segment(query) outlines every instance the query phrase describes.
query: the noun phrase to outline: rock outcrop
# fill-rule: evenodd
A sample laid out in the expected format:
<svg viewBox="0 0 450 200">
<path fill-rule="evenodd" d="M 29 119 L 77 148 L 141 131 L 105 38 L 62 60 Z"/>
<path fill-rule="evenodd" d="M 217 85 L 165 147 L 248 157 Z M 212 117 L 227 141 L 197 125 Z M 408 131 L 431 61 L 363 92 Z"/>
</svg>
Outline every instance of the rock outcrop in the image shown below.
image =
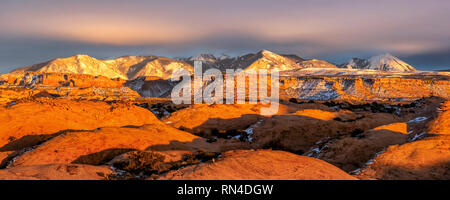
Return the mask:
<svg viewBox="0 0 450 200">
<path fill-rule="evenodd" d="M 128 126 L 119 128 L 115 127 L 101 128 L 91 131 L 70 131 L 55 137 L 32 150 L 15 159 L 9 166 L 12 167 L 19 166 L 49 164 L 54 163 L 67 163 L 88 164 L 95 165 L 104 164 L 119 155 L 129 151 L 159 149 L 165 148 L 169 150 L 173 148 L 178 148 L 195 151 L 201 149 L 207 149 L 211 146 L 203 139 L 193 135 L 170 127 L 158 121 L 154 121 L 149 124 L 142 126 Z"/>
<path fill-rule="evenodd" d="M 448 101 L 441 106 L 441 112 L 437 118 L 430 123 L 427 131 L 420 134 L 410 142 L 402 145 L 395 145 L 391 146 L 374 158 L 362 172 L 358 174 L 358 177 L 365 179 L 414 180 L 435 179 L 446 180 L 450 179 L 450 120 L 450 102 Z"/>
<path fill-rule="evenodd" d="M 30 147 L 43 141 L 54 134 L 59 134 L 66 130 L 92 130 L 100 127 L 133 125 L 138 126 L 159 121 L 151 112 L 143 108 L 137 106 L 119 103 L 115 104 L 109 104 L 104 102 L 84 101 L 74 101 L 63 99 L 45 99 L 38 101 L 20 102 L 14 105 L 8 107 L 0 106 L 0 121 L 3 121 L 0 125 L 0 147 L 2 151 L 11 150 L 18 150 L 26 147 Z"/>
<path fill-rule="evenodd" d="M 0 180 L 104 180 L 108 175 L 114 172 L 106 166 L 93 166 L 89 165 L 67 164 L 50 164 L 46 165 L 40 165 L 30 166 L 16 167 L 8 169 L 0 170 Z"/>
<path fill-rule="evenodd" d="M 224 153 L 221 158 L 214 162 L 203 163 L 196 166 L 191 166 L 175 171 L 171 171 L 158 179 L 183 180 L 357 180 L 343 171 L 323 161 L 309 157 L 299 156 L 291 153 L 280 151 L 263 150 L 251 151 L 244 151 L 232 151 Z"/>
<path fill-rule="evenodd" d="M 450 98 L 450 82 L 449 76 L 440 75 L 432 76 L 419 76 L 391 77 L 355 76 L 307 76 L 299 75 L 297 76 L 284 76 L 280 78 L 280 94 L 285 95 L 289 98 L 296 98 L 304 100 L 319 100 L 323 101 L 332 100 L 340 100 L 352 102 L 371 101 L 410 101 L 426 97 L 437 96 L 445 98 Z"/>
</svg>

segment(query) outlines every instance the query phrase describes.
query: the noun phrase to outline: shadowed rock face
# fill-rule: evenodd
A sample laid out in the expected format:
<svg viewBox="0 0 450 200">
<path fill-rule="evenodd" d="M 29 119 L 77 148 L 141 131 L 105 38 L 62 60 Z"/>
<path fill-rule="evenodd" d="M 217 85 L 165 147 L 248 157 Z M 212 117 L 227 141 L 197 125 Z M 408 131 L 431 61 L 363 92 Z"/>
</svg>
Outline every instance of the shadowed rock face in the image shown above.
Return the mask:
<svg viewBox="0 0 450 200">
<path fill-rule="evenodd" d="M 126 83 L 126 86 L 139 93 L 141 96 L 146 97 L 170 97 L 170 96 L 172 89 L 176 84 L 176 82 L 172 82 L 168 80 L 161 79 L 157 77 L 139 77 L 135 79 Z"/>
</svg>

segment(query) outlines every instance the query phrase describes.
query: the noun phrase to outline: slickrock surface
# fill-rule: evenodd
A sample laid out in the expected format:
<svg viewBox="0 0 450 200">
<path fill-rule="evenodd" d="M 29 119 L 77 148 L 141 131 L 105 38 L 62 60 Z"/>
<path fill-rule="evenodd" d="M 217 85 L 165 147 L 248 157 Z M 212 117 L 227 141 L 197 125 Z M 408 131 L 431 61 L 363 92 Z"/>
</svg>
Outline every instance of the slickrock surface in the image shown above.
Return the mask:
<svg viewBox="0 0 450 200">
<path fill-rule="evenodd" d="M 104 180 L 106 175 L 113 173 L 107 166 L 93 166 L 89 165 L 67 164 L 49 164 L 47 165 L 41 165 L 18 167 L 13 168 L 0 170 L 0 180 Z"/>
<path fill-rule="evenodd" d="M 238 105 L 240 104 L 224 105 L 217 104 L 213 105 L 197 104 L 173 113 L 170 117 L 164 120 L 165 123 L 174 127 L 182 129 L 186 129 L 192 132 L 202 135 L 210 135 L 213 130 L 231 130 L 244 129 L 260 120 L 264 117 L 260 115 L 261 104 L 250 104 Z M 286 106 L 280 105 L 279 109 L 279 113 L 287 112 L 288 108 Z"/>
<path fill-rule="evenodd" d="M 145 124 L 152 123 L 158 120 L 151 112 L 143 108 L 136 106 L 118 103 L 109 104 L 105 102 L 93 101 L 73 101 L 65 99 L 42 99 L 42 100 L 22 102 L 6 107 L 0 106 L 0 121 L 3 121 L 0 125 L 0 148 L 3 150 L 17 150 L 27 145 L 24 144 L 32 143 L 56 133 L 62 131 L 70 129 L 75 130 L 92 130 L 100 127 L 133 125 L 138 126 Z"/>
<path fill-rule="evenodd" d="M 266 150 L 248 151 L 241 150 L 227 152 L 219 159 L 214 162 L 203 163 L 196 166 L 191 166 L 175 171 L 170 172 L 159 179 L 186 180 L 273 180 L 281 179 L 298 180 L 356 180 L 356 179 L 338 168 L 323 161 L 313 158 L 301 156 L 286 152 Z"/>
<path fill-rule="evenodd" d="M 308 154 L 332 164 L 348 172 L 356 170 L 360 168 L 377 153 L 383 150 L 390 145 L 402 144 L 408 142 L 408 138 L 407 123 L 395 123 L 393 124 L 380 126 L 376 128 L 360 133 L 356 132 L 353 134 L 347 135 L 335 140 L 321 144 L 306 154 Z"/>
<path fill-rule="evenodd" d="M 134 150 L 148 150 L 152 149 L 161 150 L 169 150 L 173 149 L 190 150 L 194 151 L 204 149 L 211 150 L 216 147 L 212 146 L 203 139 L 193 135 L 170 127 L 158 121 L 151 124 L 140 127 L 126 127 L 118 128 L 114 127 L 108 128 L 100 128 L 93 131 L 73 132 L 68 132 L 58 136 L 46 142 L 35 149 L 24 154 L 15 160 L 11 166 L 37 165 L 40 164 L 61 163 L 101 164 L 108 162 L 118 155 Z"/>
<path fill-rule="evenodd" d="M 333 180 L 340 179 L 450 179 L 450 72 L 419 71 L 392 55 L 385 54 L 367 59 L 353 59 L 338 67 L 323 60 L 305 59 L 295 55 L 281 55 L 265 50 L 257 52 L 236 57 L 202 54 L 194 57 L 174 59 L 155 56 L 126 56 L 108 60 L 101 60 L 85 55 L 77 55 L 21 68 L 0 76 L 0 179 L 71 179 L 106 179 L 110 180 L 131 179 L 265 179 Z M 169 99 L 172 90 L 179 82 L 170 79 L 173 72 L 184 68 L 192 75 L 195 60 L 203 62 L 203 72 L 213 67 L 223 72 L 227 69 L 243 69 L 246 73 L 261 69 L 273 72 L 280 70 L 279 110 L 275 114 L 261 115 L 262 104 L 215 104 L 177 105 Z M 212 80 L 203 80 L 202 89 L 211 86 Z M 247 87 L 244 92 L 256 91 Z M 248 78 L 242 82 L 248 83 L 252 80 Z"/>
<path fill-rule="evenodd" d="M 437 118 L 429 124 L 428 133 L 424 131 L 423 139 L 417 138 L 417 140 L 406 144 L 390 146 L 387 150 L 376 157 L 358 176 L 363 179 L 420 179 L 442 179 L 446 180 L 450 179 L 450 139 L 449 135 L 450 125 L 449 117 L 450 113 L 450 102 L 448 101 L 442 105 L 441 109 L 442 111 Z"/>
</svg>

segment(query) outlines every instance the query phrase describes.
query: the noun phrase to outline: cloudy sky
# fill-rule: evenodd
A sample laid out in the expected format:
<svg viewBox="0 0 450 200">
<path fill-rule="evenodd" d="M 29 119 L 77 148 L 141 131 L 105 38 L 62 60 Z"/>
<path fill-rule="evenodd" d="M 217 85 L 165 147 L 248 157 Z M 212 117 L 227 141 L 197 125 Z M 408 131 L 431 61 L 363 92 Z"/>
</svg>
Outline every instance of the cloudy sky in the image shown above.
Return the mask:
<svg viewBox="0 0 450 200">
<path fill-rule="evenodd" d="M 302 57 L 323 59 L 336 63 L 341 63 L 353 57 L 365 58 L 380 53 L 388 52 L 401 58 L 419 69 L 450 69 L 450 0 L 379 0 L 375 1 L 363 0 L 271 0 L 229 0 L 225 1 L 199 0 L 129 0 L 125 1 L 113 0 L 0 0 L 0 74 L 16 68 L 60 57 L 66 57 L 76 54 L 86 54 L 102 59 L 126 55 L 190 56 L 199 53 L 225 53 L 233 56 L 266 49 L 279 53 L 297 54 Z"/>
</svg>

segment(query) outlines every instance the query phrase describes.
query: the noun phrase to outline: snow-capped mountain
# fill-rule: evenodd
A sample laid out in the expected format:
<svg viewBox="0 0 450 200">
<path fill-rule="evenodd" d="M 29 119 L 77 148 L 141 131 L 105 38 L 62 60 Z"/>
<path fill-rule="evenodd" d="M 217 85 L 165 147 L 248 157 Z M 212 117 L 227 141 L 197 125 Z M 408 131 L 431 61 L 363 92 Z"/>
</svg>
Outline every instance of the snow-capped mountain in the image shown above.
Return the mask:
<svg viewBox="0 0 450 200">
<path fill-rule="evenodd" d="M 116 68 L 112 65 L 108 63 L 91 57 L 86 55 L 75 55 L 70 57 L 64 58 L 60 58 L 52 60 L 47 62 L 34 65 L 14 70 L 13 72 L 27 71 L 40 72 L 70 73 L 81 74 L 87 74 L 96 76 L 101 75 L 112 78 L 118 78 L 127 79 L 126 75 L 123 74 L 120 70 Z"/>
<path fill-rule="evenodd" d="M 379 70 L 386 71 L 405 72 L 416 71 L 413 67 L 405 62 L 394 56 L 388 53 L 372 57 L 368 59 L 353 58 L 348 62 L 344 64 L 343 64 L 339 66 L 343 68 L 358 69 L 364 69 Z"/>
<path fill-rule="evenodd" d="M 134 79 L 140 76 L 153 76 L 165 79 L 170 78 L 173 71 L 182 68 L 186 69 L 191 72 L 193 71 L 192 66 L 185 62 L 164 57 L 150 56 L 126 56 L 108 60 L 101 60 L 85 55 L 75 55 L 70 57 L 56 59 L 46 62 L 14 70 L 13 72 L 27 71 L 40 72 L 68 73 L 83 74 L 87 74 L 96 76 L 101 75 L 111 78 Z"/>
<path fill-rule="evenodd" d="M 295 69 L 299 68 L 298 63 L 305 60 L 295 55 L 279 55 L 270 51 L 266 50 L 262 50 L 254 54 L 252 53 L 241 56 L 235 57 L 231 57 L 227 55 L 223 54 L 199 54 L 195 56 L 187 58 L 181 58 L 179 59 L 193 65 L 194 61 L 197 60 L 202 61 L 202 65 L 204 70 L 211 68 L 216 68 L 224 71 L 227 69 L 242 69 L 246 71 L 252 70 L 265 69 L 269 71 L 272 70 L 277 69 L 281 71 Z"/>
<path fill-rule="evenodd" d="M 141 76 L 151 76 L 160 77 L 163 79 L 170 79 L 173 72 L 179 69 L 185 69 L 192 73 L 194 68 L 186 62 L 179 61 L 165 57 L 158 57 L 154 59 L 147 60 L 138 64 L 131 66 L 127 72 L 127 77 L 130 79 L 135 79 Z"/>
<path fill-rule="evenodd" d="M 25 71 L 38 72 L 68 73 L 79 74 L 87 74 L 97 76 L 101 75 L 110 78 L 119 78 L 129 80 L 135 79 L 141 76 L 149 76 L 158 77 L 164 79 L 169 79 L 174 71 L 183 68 L 193 73 L 194 60 L 198 60 L 202 61 L 204 71 L 210 68 L 216 68 L 222 71 L 229 69 L 241 69 L 248 71 L 264 69 L 270 72 L 271 70 L 287 71 L 316 68 L 325 69 L 337 68 L 335 65 L 323 60 L 313 59 L 304 59 L 296 55 L 280 55 L 267 50 L 263 50 L 256 53 L 252 53 L 236 57 L 232 57 L 222 54 L 217 55 L 213 54 L 200 54 L 187 58 L 171 59 L 171 58 L 155 56 L 125 56 L 107 60 L 102 60 L 91 57 L 87 55 L 76 55 L 69 57 L 56 59 L 46 62 L 14 70 L 13 72 L 21 72 Z M 383 54 L 366 59 L 353 58 L 348 62 L 339 66 L 340 68 L 377 70 L 397 72 L 411 72 L 416 70 L 412 66 L 389 54 Z"/>
<path fill-rule="evenodd" d="M 264 69 L 270 71 L 275 69 L 281 71 L 290 70 L 300 68 L 300 67 L 296 62 L 296 61 L 290 58 L 282 56 L 267 50 L 263 50 L 250 57 L 248 57 L 247 61 L 254 61 L 243 70 L 246 71 L 257 70 Z M 241 59 L 245 61 L 245 58 Z M 246 63 L 246 61 L 243 62 Z"/>
<path fill-rule="evenodd" d="M 187 58 L 186 60 L 193 61 L 197 60 L 201 61 L 210 62 L 214 63 L 219 61 L 222 60 L 230 58 L 228 55 L 224 54 L 198 54 L 198 55 Z"/>
</svg>

